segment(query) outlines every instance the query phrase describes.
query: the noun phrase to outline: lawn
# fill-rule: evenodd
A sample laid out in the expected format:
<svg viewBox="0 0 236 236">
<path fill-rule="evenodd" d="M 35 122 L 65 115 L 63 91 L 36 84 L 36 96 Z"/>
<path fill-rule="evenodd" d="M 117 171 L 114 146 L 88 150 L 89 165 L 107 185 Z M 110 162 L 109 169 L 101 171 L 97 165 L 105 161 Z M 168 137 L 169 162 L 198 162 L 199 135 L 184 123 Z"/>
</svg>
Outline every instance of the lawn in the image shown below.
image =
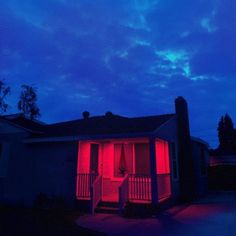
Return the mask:
<svg viewBox="0 0 236 236">
<path fill-rule="evenodd" d="M 70 210 L 49 210 L 41 209 L 21 208 L 1 206 L 0 209 L 0 236 L 16 236 L 20 235 L 29 236 L 48 236 L 46 235 L 55 236 L 72 236 L 76 235 L 83 236 L 83 235 L 90 236 L 104 236 L 105 234 L 83 228 L 76 225 L 75 221 L 80 215 L 78 212 Z"/>
</svg>

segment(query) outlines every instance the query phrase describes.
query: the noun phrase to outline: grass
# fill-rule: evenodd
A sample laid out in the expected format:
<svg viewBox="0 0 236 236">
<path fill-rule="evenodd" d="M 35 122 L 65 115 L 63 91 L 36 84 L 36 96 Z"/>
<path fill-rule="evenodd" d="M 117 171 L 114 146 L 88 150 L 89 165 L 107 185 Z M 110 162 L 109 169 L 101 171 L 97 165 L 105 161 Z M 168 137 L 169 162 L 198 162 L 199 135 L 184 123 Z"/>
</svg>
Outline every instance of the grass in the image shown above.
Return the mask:
<svg viewBox="0 0 236 236">
<path fill-rule="evenodd" d="M 25 208 L 21 207 L 21 208 L 1 206 L 0 209 L 0 236 L 16 236 L 20 235 L 29 236 L 67 236 L 86 236 L 105 236 L 105 234 L 97 232 L 77 226 L 74 221 L 79 217 L 79 213 L 75 211 L 69 210 L 52 210 Z"/>
</svg>

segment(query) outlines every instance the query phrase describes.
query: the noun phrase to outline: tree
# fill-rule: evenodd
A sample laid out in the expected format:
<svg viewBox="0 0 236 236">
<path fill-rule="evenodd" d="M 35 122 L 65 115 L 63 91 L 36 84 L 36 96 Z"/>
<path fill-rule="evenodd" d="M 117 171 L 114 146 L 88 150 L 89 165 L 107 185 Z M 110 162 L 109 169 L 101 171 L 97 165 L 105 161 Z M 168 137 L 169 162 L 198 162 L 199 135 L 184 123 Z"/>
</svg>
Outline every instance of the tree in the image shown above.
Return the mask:
<svg viewBox="0 0 236 236">
<path fill-rule="evenodd" d="M 7 104 L 5 100 L 6 100 L 6 98 L 10 93 L 10 87 L 6 85 L 3 81 L 0 81 L 0 114 L 2 114 L 6 112 L 9 107 L 9 105 Z"/>
<path fill-rule="evenodd" d="M 230 152 L 234 150 L 235 142 L 235 132 L 233 123 L 231 117 L 227 114 L 224 115 L 226 116 L 222 116 L 219 122 L 218 127 L 218 135 L 220 146 L 219 144 L 220 149 L 226 151 Z"/>
<path fill-rule="evenodd" d="M 19 111 L 22 111 L 24 115 L 32 120 L 40 116 L 40 112 L 38 107 L 37 104 L 37 88 L 27 85 L 22 85 L 22 90 L 20 95 L 20 99 L 18 103 L 18 107 Z"/>
<path fill-rule="evenodd" d="M 227 113 L 225 116 L 225 136 L 227 148 L 228 150 L 232 150 L 233 149 L 234 135 L 234 126 L 231 118 Z"/>
<path fill-rule="evenodd" d="M 224 117 L 222 116 L 218 124 L 218 129 L 217 127 L 218 132 L 219 146 L 222 150 L 223 149 L 225 145 L 224 140 L 225 142 L 224 137 Z"/>
</svg>

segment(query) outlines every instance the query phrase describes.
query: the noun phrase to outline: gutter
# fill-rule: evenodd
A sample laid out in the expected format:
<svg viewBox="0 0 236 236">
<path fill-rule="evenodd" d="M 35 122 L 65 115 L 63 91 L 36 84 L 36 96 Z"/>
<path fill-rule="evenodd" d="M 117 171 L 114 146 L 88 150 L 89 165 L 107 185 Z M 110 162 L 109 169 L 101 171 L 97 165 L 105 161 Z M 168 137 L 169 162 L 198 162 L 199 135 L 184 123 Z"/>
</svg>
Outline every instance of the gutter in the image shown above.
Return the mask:
<svg viewBox="0 0 236 236">
<path fill-rule="evenodd" d="M 136 133 L 130 134 L 132 133 L 113 134 L 95 135 L 80 135 L 72 136 L 54 137 L 36 138 L 28 138 L 23 141 L 23 143 L 33 143 L 52 142 L 68 142 L 72 141 L 89 140 L 107 139 L 116 138 L 126 138 L 149 137 L 153 135 L 153 132 L 147 132 L 143 133 Z"/>
</svg>

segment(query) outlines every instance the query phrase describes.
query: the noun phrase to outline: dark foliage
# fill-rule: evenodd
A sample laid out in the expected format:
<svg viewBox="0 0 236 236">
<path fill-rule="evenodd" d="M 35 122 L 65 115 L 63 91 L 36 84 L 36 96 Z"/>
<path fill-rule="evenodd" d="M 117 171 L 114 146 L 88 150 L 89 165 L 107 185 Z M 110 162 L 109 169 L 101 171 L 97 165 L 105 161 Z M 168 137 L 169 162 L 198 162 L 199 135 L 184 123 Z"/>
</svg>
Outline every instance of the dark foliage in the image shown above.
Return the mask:
<svg viewBox="0 0 236 236">
<path fill-rule="evenodd" d="M 212 154 L 221 154 L 219 155 L 225 154 L 229 155 L 232 154 L 236 154 L 236 131 L 234 128 L 234 126 L 231 117 L 227 114 L 224 115 L 226 116 L 222 116 L 218 124 L 218 129 L 217 127 L 218 133 L 219 145 L 217 149 L 215 150 L 211 150 Z"/>
<path fill-rule="evenodd" d="M 37 89 L 34 87 L 27 85 L 22 85 L 22 89 L 20 97 L 18 104 L 18 107 L 19 111 L 23 112 L 24 115 L 32 120 L 40 116 L 40 112 L 38 107 L 37 104 Z"/>
<path fill-rule="evenodd" d="M 6 102 L 6 98 L 10 93 L 10 87 L 6 85 L 3 81 L 0 81 L 0 114 L 2 114 L 6 112 L 9 107 L 9 106 Z"/>
</svg>

